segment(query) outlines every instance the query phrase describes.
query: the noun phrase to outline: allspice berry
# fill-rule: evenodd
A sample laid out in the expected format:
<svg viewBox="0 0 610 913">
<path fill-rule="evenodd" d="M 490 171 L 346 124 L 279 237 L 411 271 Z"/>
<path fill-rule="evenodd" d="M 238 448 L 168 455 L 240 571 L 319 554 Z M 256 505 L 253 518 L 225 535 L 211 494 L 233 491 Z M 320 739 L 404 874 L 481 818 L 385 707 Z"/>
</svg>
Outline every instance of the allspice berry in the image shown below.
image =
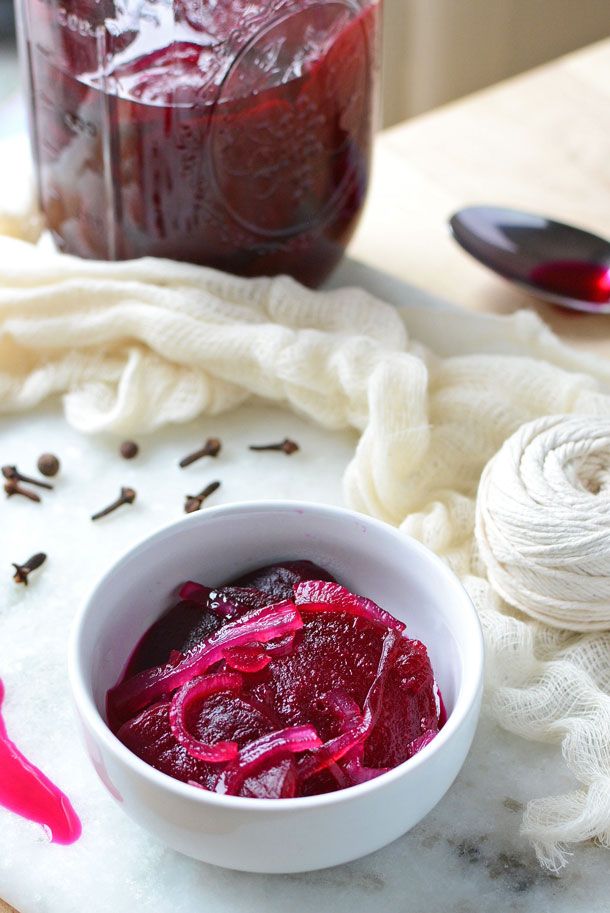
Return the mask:
<svg viewBox="0 0 610 913">
<path fill-rule="evenodd" d="M 50 453 L 44 453 L 38 458 L 37 467 L 41 474 L 47 477 L 54 477 L 59 472 L 60 464 L 58 457 Z"/>
<path fill-rule="evenodd" d="M 132 459 L 136 457 L 139 451 L 139 447 L 137 443 L 130 440 L 126 440 L 121 443 L 119 450 L 120 454 L 123 458 L 128 460 Z"/>
</svg>

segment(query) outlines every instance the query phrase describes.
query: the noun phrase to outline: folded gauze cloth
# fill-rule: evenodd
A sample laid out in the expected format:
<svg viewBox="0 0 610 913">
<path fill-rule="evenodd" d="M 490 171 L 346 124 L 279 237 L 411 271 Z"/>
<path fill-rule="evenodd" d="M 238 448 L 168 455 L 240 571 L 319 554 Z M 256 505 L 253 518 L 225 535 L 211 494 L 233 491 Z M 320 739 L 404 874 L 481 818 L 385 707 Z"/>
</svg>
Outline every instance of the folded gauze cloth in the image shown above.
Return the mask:
<svg viewBox="0 0 610 913">
<path fill-rule="evenodd" d="M 561 742 L 565 760 L 581 787 L 568 795 L 531 801 L 522 824 L 543 863 L 554 869 L 564 864 L 568 844 L 593 838 L 610 841 L 610 700 L 608 694 L 610 631 L 575 633 L 527 617 L 527 606 L 514 609 L 491 588 L 474 536 L 476 495 L 483 468 L 521 426 L 545 416 L 580 416 L 593 427 L 610 421 L 610 366 L 590 356 L 580 355 L 563 346 L 533 314 L 487 319 L 449 311 L 428 312 L 394 308 L 357 289 L 312 293 L 286 278 L 244 280 L 199 267 L 152 259 L 112 264 L 80 261 L 8 237 L 0 238 L 0 409 L 6 412 L 28 409 L 52 394 L 62 394 L 67 420 L 83 432 L 113 431 L 131 434 L 190 419 L 200 413 L 216 414 L 256 396 L 285 404 L 329 429 L 353 427 L 362 434 L 345 478 L 345 500 L 350 506 L 401 527 L 441 555 L 465 581 L 485 628 L 488 657 L 487 698 L 502 725 L 527 738 Z M 408 331 L 430 339 L 438 328 L 439 347 L 412 341 Z M 442 335 L 452 340 L 455 354 L 443 354 Z M 495 540 L 491 528 L 485 540 L 490 550 Z"/>
</svg>

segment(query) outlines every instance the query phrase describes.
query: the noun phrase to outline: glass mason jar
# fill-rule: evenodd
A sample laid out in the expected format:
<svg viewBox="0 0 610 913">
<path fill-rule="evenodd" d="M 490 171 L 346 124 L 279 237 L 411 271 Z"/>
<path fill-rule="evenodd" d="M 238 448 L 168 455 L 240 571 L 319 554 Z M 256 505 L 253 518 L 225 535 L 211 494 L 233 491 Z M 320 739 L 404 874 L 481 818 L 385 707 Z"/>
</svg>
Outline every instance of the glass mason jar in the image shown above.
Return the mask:
<svg viewBox="0 0 610 913">
<path fill-rule="evenodd" d="M 380 0 L 21 0 L 17 3 L 21 51 L 28 79 L 31 135 L 41 206 L 58 248 L 83 257 L 116 260 L 151 255 L 204 264 L 242 275 L 289 273 L 309 286 L 319 285 L 337 263 L 355 227 L 367 190 L 377 83 Z"/>
</svg>

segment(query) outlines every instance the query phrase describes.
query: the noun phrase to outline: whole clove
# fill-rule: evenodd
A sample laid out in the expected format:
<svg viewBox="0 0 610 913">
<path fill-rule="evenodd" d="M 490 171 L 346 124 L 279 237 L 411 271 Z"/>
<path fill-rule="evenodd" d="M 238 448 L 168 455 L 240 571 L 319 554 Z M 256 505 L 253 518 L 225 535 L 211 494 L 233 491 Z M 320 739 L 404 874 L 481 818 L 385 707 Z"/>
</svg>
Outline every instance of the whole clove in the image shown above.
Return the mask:
<svg viewBox="0 0 610 913">
<path fill-rule="evenodd" d="M 30 484 L 49 490 L 53 490 L 53 485 L 44 481 L 27 476 L 19 472 L 16 466 L 12 465 L 6 465 L 2 467 L 2 474 L 8 481 L 23 482 Z"/>
<path fill-rule="evenodd" d="M 51 453 L 42 453 L 38 459 L 37 463 L 37 467 L 41 474 L 47 477 L 54 477 L 59 472 L 60 466 L 60 462 L 57 456 Z"/>
<path fill-rule="evenodd" d="M 132 504 L 136 498 L 136 493 L 134 489 L 127 487 L 122 487 L 118 498 L 105 508 L 91 516 L 91 520 L 95 521 L 111 513 L 124 504 Z"/>
<path fill-rule="evenodd" d="M 130 460 L 136 457 L 139 452 L 139 446 L 135 441 L 127 440 L 122 442 L 119 448 L 120 455 L 126 460 Z"/>
<path fill-rule="evenodd" d="M 202 506 L 205 500 L 219 488 L 222 483 L 219 481 L 214 481 L 209 484 L 197 495 L 187 495 L 185 499 L 184 512 L 189 513 L 198 511 Z"/>
<path fill-rule="evenodd" d="M 45 562 L 47 557 L 45 553 L 36 553 L 23 564 L 12 563 L 12 566 L 15 568 L 14 581 L 20 584 L 28 585 L 28 578 L 30 573 L 40 567 Z"/>
<path fill-rule="evenodd" d="M 221 441 L 217 438 L 208 438 L 202 448 L 187 455 L 180 460 L 179 465 L 181 468 L 185 468 L 194 462 L 206 456 L 216 457 L 220 451 L 222 446 Z"/>
<path fill-rule="evenodd" d="M 296 452 L 300 449 L 298 444 L 294 441 L 286 437 L 284 440 L 278 443 L 263 445 L 250 445 L 249 449 L 253 451 L 279 451 L 285 453 L 286 455 L 290 455 Z"/>
<path fill-rule="evenodd" d="M 19 495 L 25 497 L 34 502 L 40 502 L 41 500 L 40 496 L 35 492 L 20 485 L 17 478 L 10 478 L 5 482 L 4 487 L 7 497 L 11 497 L 15 495 Z"/>
</svg>

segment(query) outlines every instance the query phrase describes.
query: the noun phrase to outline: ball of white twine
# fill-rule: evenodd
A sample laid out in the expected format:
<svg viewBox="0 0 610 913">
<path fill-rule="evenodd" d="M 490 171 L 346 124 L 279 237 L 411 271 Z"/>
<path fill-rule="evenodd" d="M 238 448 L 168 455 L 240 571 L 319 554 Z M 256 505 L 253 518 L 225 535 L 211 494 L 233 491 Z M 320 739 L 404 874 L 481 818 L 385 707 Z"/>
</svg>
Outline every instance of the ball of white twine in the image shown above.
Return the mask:
<svg viewBox="0 0 610 913">
<path fill-rule="evenodd" d="M 548 416 L 523 425 L 505 443 L 484 469 L 478 490 L 476 520 L 477 543 L 492 586 L 510 605 L 549 625 L 577 631 L 597 631 L 610 628 L 610 421 L 598 416 Z"/>
</svg>

